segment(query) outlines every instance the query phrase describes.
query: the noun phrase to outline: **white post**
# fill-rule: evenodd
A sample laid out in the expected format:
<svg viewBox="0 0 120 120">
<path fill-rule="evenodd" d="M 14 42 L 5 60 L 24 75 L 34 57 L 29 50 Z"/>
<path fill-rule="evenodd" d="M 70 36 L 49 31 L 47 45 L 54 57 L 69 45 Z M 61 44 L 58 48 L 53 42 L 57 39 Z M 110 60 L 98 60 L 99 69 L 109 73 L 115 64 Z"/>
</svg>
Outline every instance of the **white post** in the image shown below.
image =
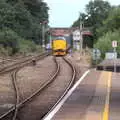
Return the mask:
<svg viewBox="0 0 120 120">
<path fill-rule="evenodd" d="M 114 72 L 116 72 L 116 55 L 115 57 L 116 53 L 116 47 L 114 47 Z"/>
<path fill-rule="evenodd" d="M 114 49 L 114 72 L 116 72 L 116 55 L 115 57 L 116 52 L 117 42 L 115 39 L 113 42 L 112 40 L 112 46 Z"/>
</svg>

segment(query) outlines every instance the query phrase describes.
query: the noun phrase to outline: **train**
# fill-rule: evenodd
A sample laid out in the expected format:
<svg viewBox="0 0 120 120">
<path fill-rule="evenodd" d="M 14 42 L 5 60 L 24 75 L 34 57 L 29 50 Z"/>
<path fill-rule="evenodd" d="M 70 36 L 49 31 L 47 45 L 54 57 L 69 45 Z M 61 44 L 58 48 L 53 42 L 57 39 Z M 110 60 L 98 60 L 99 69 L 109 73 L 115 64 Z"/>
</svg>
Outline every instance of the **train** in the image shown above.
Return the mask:
<svg viewBox="0 0 120 120">
<path fill-rule="evenodd" d="M 52 41 L 52 52 L 54 56 L 65 56 L 67 53 L 68 46 L 67 41 L 64 37 L 58 37 Z"/>
</svg>

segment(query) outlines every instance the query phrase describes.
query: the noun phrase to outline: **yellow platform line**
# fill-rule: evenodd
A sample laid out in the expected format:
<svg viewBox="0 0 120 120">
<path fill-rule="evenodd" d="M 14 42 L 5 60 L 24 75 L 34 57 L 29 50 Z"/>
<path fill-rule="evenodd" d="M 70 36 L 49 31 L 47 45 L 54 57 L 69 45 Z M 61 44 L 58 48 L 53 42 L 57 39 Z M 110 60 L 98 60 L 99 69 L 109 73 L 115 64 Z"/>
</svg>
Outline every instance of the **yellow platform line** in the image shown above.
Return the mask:
<svg viewBox="0 0 120 120">
<path fill-rule="evenodd" d="M 111 82 L 112 73 L 110 72 L 105 72 L 108 74 L 107 85 L 107 93 L 106 97 L 104 110 L 103 115 L 103 119 L 101 120 L 109 120 L 109 108 L 110 96 Z"/>
</svg>

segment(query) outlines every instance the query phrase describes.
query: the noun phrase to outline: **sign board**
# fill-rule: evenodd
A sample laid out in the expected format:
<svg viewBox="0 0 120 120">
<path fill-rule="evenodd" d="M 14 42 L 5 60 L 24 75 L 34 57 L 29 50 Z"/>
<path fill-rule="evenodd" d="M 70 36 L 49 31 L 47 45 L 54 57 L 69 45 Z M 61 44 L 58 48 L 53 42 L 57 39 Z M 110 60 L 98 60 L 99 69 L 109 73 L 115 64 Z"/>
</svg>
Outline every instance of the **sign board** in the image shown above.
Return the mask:
<svg viewBox="0 0 120 120">
<path fill-rule="evenodd" d="M 51 49 L 51 44 L 49 42 L 46 46 L 46 49 Z"/>
<path fill-rule="evenodd" d="M 80 45 L 78 43 L 76 46 L 77 51 L 78 50 L 80 50 Z"/>
<path fill-rule="evenodd" d="M 96 60 L 100 59 L 101 55 L 101 53 L 99 49 L 93 49 L 92 56 L 93 60 Z"/>
<path fill-rule="evenodd" d="M 81 38 L 80 33 L 80 32 L 81 31 L 77 30 L 73 32 L 73 40 L 76 41 L 80 41 L 80 36 Z"/>
<path fill-rule="evenodd" d="M 117 52 L 113 53 L 115 52 L 108 52 L 106 53 L 105 54 L 105 59 L 117 59 Z"/>
<path fill-rule="evenodd" d="M 92 32 L 88 30 L 86 30 L 81 33 L 84 35 L 86 35 L 93 36 Z"/>
<path fill-rule="evenodd" d="M 64 34 L 65 37 L 68 37 L 70 35 L 68 34 Z"/>
<path fill-rule="evenodd" d="M 115 41 L 112 41 L 112 46 L 113 48 L 117 47 L 117 41 L 113 40 Z"/>
</svg>

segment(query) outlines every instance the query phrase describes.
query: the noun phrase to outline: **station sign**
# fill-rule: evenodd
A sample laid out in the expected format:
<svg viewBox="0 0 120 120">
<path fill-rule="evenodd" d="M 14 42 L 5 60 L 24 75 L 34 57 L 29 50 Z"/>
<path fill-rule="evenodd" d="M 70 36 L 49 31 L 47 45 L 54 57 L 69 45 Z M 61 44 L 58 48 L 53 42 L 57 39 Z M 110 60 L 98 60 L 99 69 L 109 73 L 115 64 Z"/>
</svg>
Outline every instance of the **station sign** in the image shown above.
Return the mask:
<svg viewBox="0 0 120 120">
<path fill-rule="evenodd" d="M 106 52 L 105 55 L 105 59 L 117 59 L 117 52 Z"/>
<path fill-rule="evenodd" d="M 101 53 L 99 49 L 95 48 L 94 50 L 93 48 L 92 55 L 93 60 L 97 60 L 100 59 L 101 55 Z"/>
<path fill-rule="evenodd" d="M 112 41 L 112 46 L 113 48 L 117 47 L 117 41 L 113 40 L 115 41 Z"/>
<path fill-rule="evenodd" d="M 73 40 L 76 41 L 80 41 L 81 35 L 80 34 L 80 30 L 75 30 L 73 33 Z"/>
</svg>

